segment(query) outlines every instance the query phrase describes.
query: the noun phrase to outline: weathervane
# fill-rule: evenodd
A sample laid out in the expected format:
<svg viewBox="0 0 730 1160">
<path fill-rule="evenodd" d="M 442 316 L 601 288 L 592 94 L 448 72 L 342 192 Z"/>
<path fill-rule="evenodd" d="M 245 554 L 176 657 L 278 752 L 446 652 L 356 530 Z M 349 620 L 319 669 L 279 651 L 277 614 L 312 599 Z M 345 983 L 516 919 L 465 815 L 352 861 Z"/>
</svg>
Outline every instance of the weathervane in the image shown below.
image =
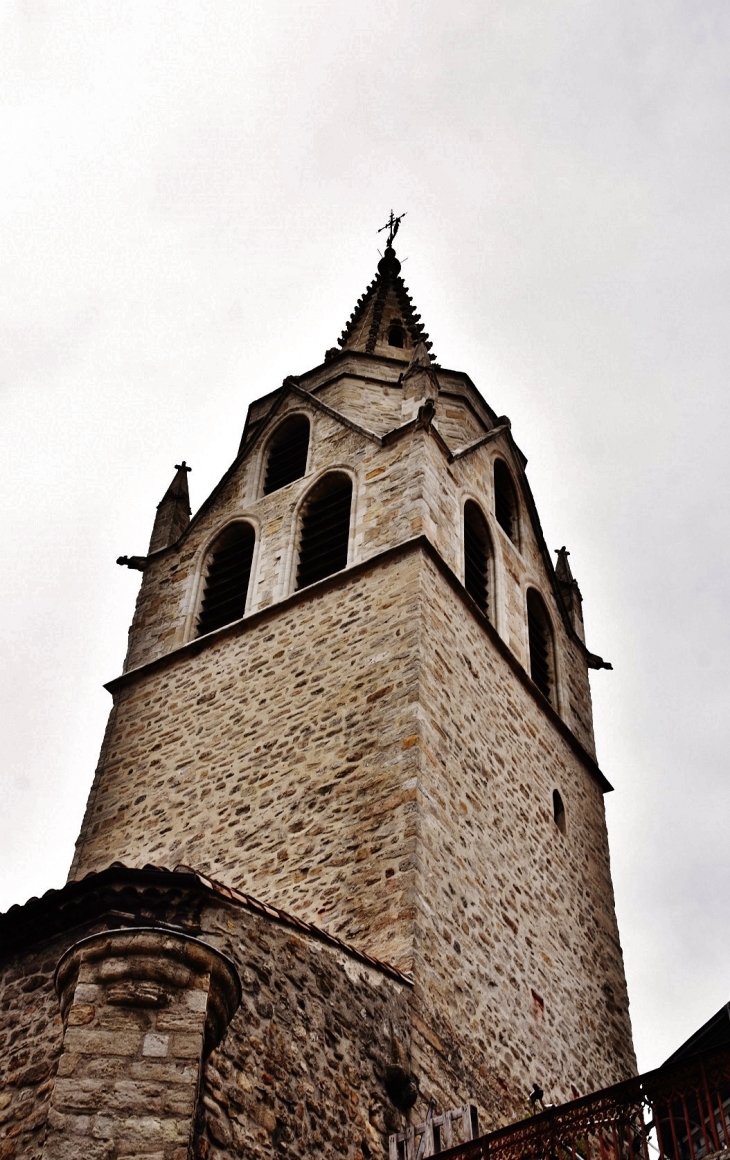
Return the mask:
<svg viewBox="0 0 730 1160">
<path fill-rule="evenodd" d="M 379 232 L 388 229 L 387 247 L 391 247 L 394 239 L 398 231 L 402 219 L 407 215 L 404 213 L 395 217 L 391 208 L 389 220 L 377 231 Z"/>
</svg>

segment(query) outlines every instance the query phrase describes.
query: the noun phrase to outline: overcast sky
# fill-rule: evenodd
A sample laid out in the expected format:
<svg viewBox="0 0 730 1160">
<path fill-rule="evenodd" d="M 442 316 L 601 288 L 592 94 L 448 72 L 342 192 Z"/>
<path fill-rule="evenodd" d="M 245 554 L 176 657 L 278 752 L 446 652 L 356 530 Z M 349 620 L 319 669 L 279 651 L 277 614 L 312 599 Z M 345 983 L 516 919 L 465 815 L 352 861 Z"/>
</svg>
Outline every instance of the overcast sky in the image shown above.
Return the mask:
<svg viewBox="0 0 730 1160">
<path fill-rule="evenodd" d="M 114 565 L 117 554 L 145 553 L 156 505 L 182 456 L 192 464 L 191 497 L 196 508 L 234 457 L 248 402 L 322 360 L 374 272 L 387 211 L 409 212 L 398 240 L 406 280 L 442 364 L 467 371 L 496 411 L 511 416 L 551 549 L 566 543 L 583 593 L 589 647 L 614 662 L 614 671 L 593 674 L 598 759 L 616 791 L 607 798 L 615 887 L 640 1067 L 653 1067 L 730 997 L 730 868 L 728 547 L 728 237 L 730 6 L 725 0 L 384 0 L 213 2 L 0 2 L 1 438 L 3 559 L 0 905 L 7 906 L 64 882 L 111 701 L 101 684 L 120 672 L 139 576 Z"/>
</svg>

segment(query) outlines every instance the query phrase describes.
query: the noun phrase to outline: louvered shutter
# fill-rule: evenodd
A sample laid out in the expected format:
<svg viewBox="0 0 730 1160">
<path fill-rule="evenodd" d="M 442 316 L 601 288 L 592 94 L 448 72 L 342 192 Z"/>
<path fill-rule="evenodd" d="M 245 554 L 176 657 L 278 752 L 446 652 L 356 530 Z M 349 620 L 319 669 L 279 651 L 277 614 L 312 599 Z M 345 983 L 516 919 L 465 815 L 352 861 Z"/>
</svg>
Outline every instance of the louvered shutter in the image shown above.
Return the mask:
<svg viewBox="0 0 730 1160">
<path fill-rule="evenodd" d="M 306 416 L 294 416 L 284 421 L 273 437 L 268 451 L 264 487 L 264 495 L 269 494 L 300 478 L 305 474 L 309 444 L 310 426 Z"/>
<path fill-rule="evenodd" d="M 515 490 L 509 470 L 501 460 L 496 460 L 494 468 L 495 514 L 497 521 L 512 541 L 516 544 L 518 531 Z"/>
<path fill-rule="evenodd" d="M 528 631 L 531 677 L 546 698 L 552 700 L 554 680 L 553 674 L 552 635 L 542 599 L 535 590 L 529 590 L 527 598 Z"/>
<path fill-rule="evenodd" d="M 464 541 L 465 587 L 485 616 L 489 614 L 489 569 L 490 563 L 489 534 L 485 519 L 477 504 L 472 501 L 467 501 L 464 511 Z"/>
<path fill-rule="evenodd" d="M 348 477 L 340 475 L 325 478 L 306 502 L 302 512 L 297 579 L 297 588 L 303 588 L 346 567 L 347 563 L 352 492 L 352 483 Z"/>
<path fill-rule="evenodd" d="M 238 524 L 224 532 L 214 547 L 210 557 L 198 625 L 198 636 L 204 635 L 243 617 L 245 610 L 255 542 L 255 532 L 249 524 Z"/>
</svg>

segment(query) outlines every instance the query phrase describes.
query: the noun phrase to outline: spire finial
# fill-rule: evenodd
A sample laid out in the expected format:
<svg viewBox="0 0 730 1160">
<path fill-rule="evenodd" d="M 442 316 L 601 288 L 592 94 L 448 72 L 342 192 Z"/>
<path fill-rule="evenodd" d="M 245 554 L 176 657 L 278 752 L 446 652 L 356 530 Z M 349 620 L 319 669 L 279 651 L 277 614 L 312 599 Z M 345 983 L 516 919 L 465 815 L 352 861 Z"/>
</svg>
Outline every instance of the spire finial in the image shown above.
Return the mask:
<svg viewBox="0 0 730 1160">
<path fill-rule="evenodd" d="M 554 550 L 558 557 L 555 568 L 557 577 L 559 581 L 569 584 L 573 583 L 573 578 L 568 559 L 570 553 L 566 546 Z"/>
<path fill-rule="evenodd" d="M 189 524 L 191 511 L 190 507 L 187 475 L 192 470 L 183 459 L 180 463 L 175 465 L 176 473 L 158 506 L 149 549 L 150 554 L 168 547 L 179 539 Z"/>
<path fill-rule="evenodd" d="M 389 219 L 378 232 L 387 231 L 387 244 L 377 266 L 376 276 L 358 301 L 338 342 L 342 350 L 354 350 L 370 354 L 377 354 L 407 362 L 414 347 L 421 341 L 430 351 L 431 343 L 401 276 L 401 265 L 391 244 L 406 213 L 395 215 L 391 209 Z"/>
<path fill-rule="evenodd" d="M 387 229 L 388 230 L 387 245 L 388 248 L 392 247 L 392 244 L 400 226 L 401 221 L 406 215 L 407 211 L 396 217 L 391 208 L 389 219 L 384 226 L 380 227 L 378 232 L 382 232 Z"/>
</svg>

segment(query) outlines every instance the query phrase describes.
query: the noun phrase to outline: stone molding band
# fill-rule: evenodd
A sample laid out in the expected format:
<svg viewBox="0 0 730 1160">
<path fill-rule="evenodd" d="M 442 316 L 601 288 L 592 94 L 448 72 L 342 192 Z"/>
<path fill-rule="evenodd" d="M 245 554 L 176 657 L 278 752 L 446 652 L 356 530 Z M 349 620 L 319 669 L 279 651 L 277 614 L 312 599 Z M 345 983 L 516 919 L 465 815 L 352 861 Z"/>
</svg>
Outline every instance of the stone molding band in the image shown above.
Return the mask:
<svg viewBox="0 0 730 1160">
<path fill-rule="evenodd" d="M 129 669 L 105 684 L 104 688 L 116 698 L 118 693 L 148 676 L 195 656 L 218 640 L 228 636 L 241 635 L 272 618 L 331 589 L 336 589 L 388 562 L 421 551 L 430 559 L 458 597 L 470 610 L 499 653 L 515 674 L 528 693 L 540 706 L 604 793 L 611 792 L 613 787 L 594 759 L 569 726 L 539 690 L 517 658 L 488 619 L 479 609 L 461 582 L 426 535 L 422 534 L 385 549 L 304 589 L 297 590 L 281 600 L 218 629 L 204 637 L 194 639 L 137 667 Z"/>
</svg>

